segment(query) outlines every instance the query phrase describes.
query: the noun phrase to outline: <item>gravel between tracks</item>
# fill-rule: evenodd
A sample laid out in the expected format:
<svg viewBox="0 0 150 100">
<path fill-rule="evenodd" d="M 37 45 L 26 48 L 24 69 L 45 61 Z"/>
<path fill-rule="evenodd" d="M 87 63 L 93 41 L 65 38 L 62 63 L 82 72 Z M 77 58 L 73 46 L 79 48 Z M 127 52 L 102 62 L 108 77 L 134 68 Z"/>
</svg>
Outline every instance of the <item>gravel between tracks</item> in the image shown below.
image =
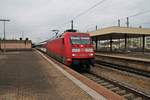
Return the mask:
<svg viewBox="0 0 150 100">
<path fill-rule="evenodd" d="M 133 87 L 138 90 L 141 91 L 142 91 L 150 95 L 150 80 L 149 78 L 145 78 L 135 75 L 129 74 L 126 72 L 119 71 L 117 70 L 113 70 L 109 68 L 106 68 L 100 65 L 97 66 L 96 64 L 96 67 L 93 67 L 92 70 L 95 74 L 102 76 L 106 78 L 107 78 L 118 81 L 119 82 L 126 84 L 131 87 Z"/>
</svg>

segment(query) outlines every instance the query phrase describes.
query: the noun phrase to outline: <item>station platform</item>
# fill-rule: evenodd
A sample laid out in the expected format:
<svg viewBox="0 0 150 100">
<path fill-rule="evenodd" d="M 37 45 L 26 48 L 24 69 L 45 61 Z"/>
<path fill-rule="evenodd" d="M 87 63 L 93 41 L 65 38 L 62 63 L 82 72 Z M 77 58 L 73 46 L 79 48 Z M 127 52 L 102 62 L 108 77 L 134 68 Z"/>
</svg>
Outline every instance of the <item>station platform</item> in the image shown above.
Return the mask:
<svg viewBox="0 0 150 100">
<path fill-rule="evenodd" d="M 101 55 L 114 57 L 119 58 L 129 59 L 134 60 L 148 62 L 150 62 L 150 53 L 140 53 L 142 52 L 136 53 L 120 53 L 106 52 L 96 52 L 95 56 L 96 55 Z"/>
<path fill-rule="evenodd" d="M 38 52 L 34 50 L 32 51 L 26 51 L 8 52 L 4 53 L 6 54 L 1 53 L 0 56 L 0 100 L 93 100 L 93 98 L 79 87 L 75 84 L 58 70 L 54 65 L 44 59 Z"/>
</svg>

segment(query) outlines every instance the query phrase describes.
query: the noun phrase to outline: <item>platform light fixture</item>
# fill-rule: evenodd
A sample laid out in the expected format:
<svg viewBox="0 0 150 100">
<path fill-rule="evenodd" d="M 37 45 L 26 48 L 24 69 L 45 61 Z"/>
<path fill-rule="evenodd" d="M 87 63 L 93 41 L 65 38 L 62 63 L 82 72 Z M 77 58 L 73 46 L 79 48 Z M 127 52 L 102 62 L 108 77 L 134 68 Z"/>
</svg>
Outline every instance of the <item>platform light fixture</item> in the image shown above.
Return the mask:
<svg viewBox="0 0 150 100">
<path fill-rule="evenodd" d="M 3 44 L 4 42 L 4 53 L 5 51 L 6 46 L 5 43 L 6 35 L 5 26 L 5 22 L 9 22 L 11 20 L 7 19 L 0 19 L 1 22 L 2 20 L 4 27 L 4 39 L 3 37 L 4 41 Z"/>
</svg>

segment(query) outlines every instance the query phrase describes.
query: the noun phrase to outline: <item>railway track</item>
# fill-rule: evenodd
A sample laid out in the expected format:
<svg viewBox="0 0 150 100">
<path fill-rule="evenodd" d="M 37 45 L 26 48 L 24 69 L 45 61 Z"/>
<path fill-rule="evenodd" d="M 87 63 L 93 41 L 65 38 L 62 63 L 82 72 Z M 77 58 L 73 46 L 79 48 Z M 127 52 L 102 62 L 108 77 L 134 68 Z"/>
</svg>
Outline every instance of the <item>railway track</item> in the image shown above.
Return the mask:
<svg viewBox="0 0 150 100">
<path fill-rule="evenodd" d="M 130 87 L 126 85 L 113 80 L 107 79 L 105 78 L 92 73 L 92 72 L 88 73 L 82 73 L 83 75 L 99 84 L 118 94 L 119 95 L 124 97 L 125 99 L 130 100 L 150 100 L 150 95 L 144 93 L 136 90 L 135 89 Z"/>
<path fill-rule="evenodd" d="M 149 78 L 150 77 L 150 73 L 148 72 L 136 69 L 122 65 L 110 63 L 98 60 L 95 60 L 95 61 L 98 65 L 102 65 L 106 67 L 109 67 L 114 68 L 119 70 L 124 71 L 138 75 L 145 76 L 143 77 L 148 77 Z"/>
<path fill-rule="evenodd" d="M 116 93 L 121 96 L 123 96 L 125 99 L 130 100 L 150 100 L 150 95 L 146 94 L 145 94 L 142 92 L 136 90 L 130 87 L 126 86 L 126 85 L 113 80 L 110 80 L 103 77 L 97 75 L 91 72 L 87 72 L 89 73 L 82 73 L 83 75 L 92 80 L 103 86 L 112 91 Z"/>
</svg>

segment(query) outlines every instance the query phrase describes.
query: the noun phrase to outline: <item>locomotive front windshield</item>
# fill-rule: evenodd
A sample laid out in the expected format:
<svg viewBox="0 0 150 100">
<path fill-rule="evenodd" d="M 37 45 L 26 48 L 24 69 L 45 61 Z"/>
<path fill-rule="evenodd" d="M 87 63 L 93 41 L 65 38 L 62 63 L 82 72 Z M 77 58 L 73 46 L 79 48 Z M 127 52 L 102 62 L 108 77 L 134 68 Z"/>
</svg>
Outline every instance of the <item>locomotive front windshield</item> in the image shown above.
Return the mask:
<svg viewBox="0 0 150 100">
<path fill-rule="evenodd" d="M 91 37 L 83 36 L 72 36 L 71 39 L 71 43 L 74 44 L 90 44 L 91 43 L 90 38 Z"/>
</svg>

